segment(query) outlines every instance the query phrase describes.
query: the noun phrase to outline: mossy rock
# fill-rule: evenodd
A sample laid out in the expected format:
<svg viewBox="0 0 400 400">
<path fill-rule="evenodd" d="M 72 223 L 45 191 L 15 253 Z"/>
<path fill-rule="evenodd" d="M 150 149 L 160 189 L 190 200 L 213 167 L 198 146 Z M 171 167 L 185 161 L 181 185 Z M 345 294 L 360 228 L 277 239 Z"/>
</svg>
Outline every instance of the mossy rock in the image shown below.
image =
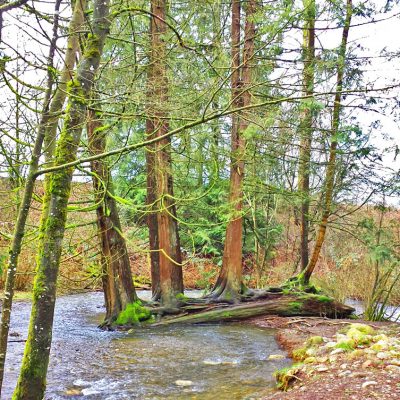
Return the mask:
<svg viewBox="0 0 400 400">
<path fill-rule="evenodd" d="M 299 347 L 301 348 L 294 349 L 292 352 L 292 358 L 296 361 L 303 361 L 308 356 L 307 351 L 308 349 L 305 347 Z"/>
<path fill-rule="evenodd" d="M 320 336 L 315 336 L 308 338 L 306 342 L 306 346 L 309 347 L 318 345 L 324 343 L 324 341 L 322 337 Z"/>
<path fill-rule="evenodd" d="M 372 338 L 372 336 L 366 334 L 354 328 L 350 328 L 347 332 L 346 336 L 350 339 L 353 339 L 356 343 L 358 345 L 367 345 L 371 342 Z"/>
<path fill-rule="evenodd" d="M 335 346 L 335 348 L 342 349 L 346 351 L 347 352 L 353 351 L 357 346 L 357 344 L 355 340 L 350 338 L 346 338 L 338 342 Z"/>
<path fill-rule="evenodd" d="M 366 335 L 374 335 L 375 333 L 375 329 L 370 326 L 366 324 L 356 323 L 352 323 L 351 325 L 350 323 L 349 329 L 355 329 L 361 332 Z"/>
</svg>

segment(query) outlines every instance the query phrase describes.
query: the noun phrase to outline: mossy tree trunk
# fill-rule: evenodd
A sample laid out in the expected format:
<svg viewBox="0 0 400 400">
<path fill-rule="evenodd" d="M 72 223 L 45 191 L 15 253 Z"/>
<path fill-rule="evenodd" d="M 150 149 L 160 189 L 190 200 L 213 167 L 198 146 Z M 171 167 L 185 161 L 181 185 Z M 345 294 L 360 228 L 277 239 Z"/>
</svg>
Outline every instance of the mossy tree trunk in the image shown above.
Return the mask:
<svg viewBox="0 0 400 400">
<path fill-rule="evenodd" d="M 209 309 L 198 311 L 197 310 L 187 315 L 180 315 L 167 318 L 153 325 L 157 326 L 177 324 L 190 324 L 220 322 L 249 319 L 257 316 L 276 315 L 287 317 L 290 316 L 308 316 L 337 318 L 350 316 L 354 311 L 353 308 L 337 302 L 329 297 L 303 293 L 298 294 L 266 293 L 262 299 L 229 306 L 222 304 L 218 306 L 210 305 Z"/>
<path fill-rule="evenodd" d="M 303 70 L 303 92 L 307 99 L 307 103 L 302 111 L 299 127 L 300 135 L 299 169 L 298 174 L 298 189 L 301 197 L 300 218 L 300 242 L 301 264 L 301 271 L 307 267 L 309 260 L 309 225 L 310 203 L 310 174 L 311 152 L 314 118 L 315 113 L 312 98 L 314 91 L 315 69 L 315 24 L 316 8 L 314 0 L 303 0 L 305 19 L 305 24 L 303 30 L 303 61 L 304 65 Z"/>
<path fill-rule="evenodd" d="M 229 201 L 233 209 L 233 214 L 227 226 L 225 237 L 222 268 L 211 294 L 214 299 L 234 302 L 238 300 L 242 291 L 242 248 L 243 226 L 242 209 L 245 149 L 246 145 L 243 133 L 249 125 L 248 118 L 241 113 L 232 114 L 230 189 Z M 256 2 L 252 0 L 247 2 L 243 55 L 241 63 L 240 35 L 241 5 L 240 0 L 233 0 L 232 5 L 231 45 L 232 59 L 231 87 L 233 107 L 238 108 L 249 105 L 251 100 L 250 92 L 252 68 L 250 64 L 254 56 L 254 43 L 255 33 L 254 14 L 256 10 Z"/>
<path fill-rule="evenodd" d="M 329 153 L 329 158 L 326 171 L 325 186 L 325 194 L 321 219 L 318 229 L 316 239 L 311 258 L 304 272 L 303 279 L 305 284 L 308 284 L 311 276 L 315 268 L 319 258 L 320 252 L 324 242 L 332 205 L 333 197 L 336 166 L 337 143 L 337 136 L 339 128 L 343 84 L 343 80 L 345 69 L 347 44 L 353 10 L 352 0 L 347 0 L 346 7 L 346 15 L 343 28 L 341 43 L 339 49 L 337 68 L 336 87 L 336 92 L 334 100 L 331 128 L 331 141 Z"/>
<path fill-rule="evenodd" d="M 113 323 L 118 316 L 120 312 L 124 310 L 128 304 L 137 300 L 136 294 L 133 283 L 129 257 L 124 237 L 122 235 L 122 229 L 118 213 L 117 205 L 113 193 L 113 187 L 111 175 L 105 160 L 102 159 L 91 162 L 91 168 L 92 172 L 97 219 L 98 235 L 100 240 L 102 256 L 102 278 L 106 309 L 106 313 L 104 325 L 109 325 Z M 105 152 L 107 131 L 100 120 L 93 111 L 89 111 L 89 117 L 87 129 L 88 134 L 89 150 L 92 155 L 100 154 Z"/>
<path fill-rule="evenodd" d="M 56 43 L 58 38 L 59 12 L 61 1 L 55 2 L 55 14 L 53 24 L 53 36 L 50 45 L 48 60 L 48 67 L 47 88 L 45 94 L 42 115 L 38 128 L 28 172 L 28 175 L 26 179 L 22 199 L 18 211 L 17 220 L 14 229 L 14 234 L 10 248 L 4 292 L 5 294 L 2 304 L 2 314 L 0 330 L 0 395 L 3 381 L 5 361 L 6 357 L 11 314 L 13 301 L 15 281 L 18 267 L 18 261 L 22 246 L 26 223 L 29 212 L 35 184 L 35 173 L 37 172 L 46 130 L 50 117 L 50 111 L 53 91 L 54 77 L 51 71 L 53 64 L 56 47 Z"/>
<path fill-rule="evenodd" d="M 149 218 L 150 244 L 152 268 L 153 299 L 160 299 L 165 306 L 173 306 L 177 303 L 176 294 L 183 293 L 182 260 L 179 239 L 175 202 L 173 198 L 173 185 L 171 151 L 171 139 L 161 139 L 153 146 L 147 148 L 148 197 L 147 202 L 152 209 L 156 206 L 156 216 L 151 212 Z M 168 111 L 168 83 L 166 61 L 166 47 L 163 36 L 167 33 L 166 18 L 166 0 L 151 0 L 151 7 L 152 15 L 150 25 L 151 47 L 148 80 L 148 109 L 149 117 L 147 123 L 147 134 L 151 137 L 160 137 L 169 131 L 169 125 L 167 121 Z"/>
<path fill-rule="evenodd" d="M 73 168 L 65 168 L 51 174 L 44 201 L 43 217 L 41 221 L 36 273 L 33 290 L 33 303 L 28 335 L 20 373 L 16 388 L 13 395 L 13 400 L 38 400 L 44 397 L 52 336 L 52 331 L 56 293 L 57 280 L 67 213 L 67 207 L 71 186 Z M 87 106 L 90 96 L 95 74 L 98 69 L 105 40 L 109 30 L 109 0 L 95 0 L 93 9 L 92 32 L 88 37 L 82 59 L 77 69 L 76 77 L 69 86 L 69 100 L 65 116 L 64 125 L 57 146 L 54 161 L 55 166 L 75 161 L 83 127 L 87 114 Z"/>
</svg>

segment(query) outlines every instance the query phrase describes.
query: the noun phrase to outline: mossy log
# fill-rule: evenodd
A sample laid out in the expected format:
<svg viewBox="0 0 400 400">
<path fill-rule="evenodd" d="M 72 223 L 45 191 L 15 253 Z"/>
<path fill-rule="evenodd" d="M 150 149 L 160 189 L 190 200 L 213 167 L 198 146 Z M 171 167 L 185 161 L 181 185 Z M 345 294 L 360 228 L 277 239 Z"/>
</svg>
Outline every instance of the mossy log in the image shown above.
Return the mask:
<svg viewBox="0 0 400 400">
<path fill-rule="evenodd" d="M 261 300 L 251 301 L 237 305 L 219 304 L 218 306 L 209 304 L 213 308 L 195 312 L 190 312 L 186 309 L 186 314 L 167 318 L 152 325 L 155 326 L 177 324 L 192 324 L 216 322 L 221 322 L 248 319 L 254 317 L 267 315 L 292 316 L 323 316 L 331 318 L 341 318 L 350 316 L 355 310 L 326 296 L 303 293 L 290 294 L 276 293 L 270 293 Z"/>
</svg>

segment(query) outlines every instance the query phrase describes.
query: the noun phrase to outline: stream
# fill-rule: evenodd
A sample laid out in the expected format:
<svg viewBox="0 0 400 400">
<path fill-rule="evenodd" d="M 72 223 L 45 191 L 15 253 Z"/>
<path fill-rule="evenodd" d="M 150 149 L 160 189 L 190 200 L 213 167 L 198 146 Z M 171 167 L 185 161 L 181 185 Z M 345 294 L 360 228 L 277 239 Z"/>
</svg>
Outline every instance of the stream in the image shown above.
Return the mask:
<svg viewBox="0 0 400 400">
<path fill-rule="evenodd" d="M 285 354 L 278 346 L 274 339 L 274 331 L 236 323 L 213 325 L 201 325 L 157 328 L 136 328 L 132 333 L 100 331 L 97 326 L 102 320 L 104 313 L 102 292 L 58 297 L 56 307 L 51 354 L 45 399 L 100 399 L 104 400 L 125 399 L 155 400 L 162 399 L 178 400 L 182 399 L 213 400 L 258 399 L 274 386 L 273 371 L 291 364 L 291 359 L 267 360 L 270 354 Z M 30 302 L 15 302 L 10 331 L 13 342 L 9 342 L 2 400 L 9 400 L 15 386 L 25 343 L 17 341 L 26 339 L 30 310 Z M 150 292 L 138 292 L 139 296 L 144 299 L 149 296 Z M 178 380 L 184 380 L 188 386 L 179 386 Z"/>
</svg>

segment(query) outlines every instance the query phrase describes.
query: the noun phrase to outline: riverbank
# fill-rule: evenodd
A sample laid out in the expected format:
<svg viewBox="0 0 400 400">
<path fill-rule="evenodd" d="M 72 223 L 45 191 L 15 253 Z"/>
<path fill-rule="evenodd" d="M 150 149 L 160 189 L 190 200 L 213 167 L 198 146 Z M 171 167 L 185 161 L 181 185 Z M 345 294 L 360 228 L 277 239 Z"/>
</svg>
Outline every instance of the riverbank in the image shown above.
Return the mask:
<svg viewBox="0 0 400 400">
<path fill-rule="evenodd" d="M 268 317 L 252 319 L 248 322 L 259 327 L 277 329 L 276 339 L 282 348 L 286 350 L 289 356 L 298 360 L 298 364 L 284 371 L 282 375 L 283 387 L 287 384 L 286 391 L 280 391 L 264 397 L 263 400 L 277 399 L 282 400 L 343 400 L 347 399 L 358 400 L 378 399 L 385 400 L 400 398 L 400 325 L 392 322 L 373 322 L 360 321 L 348 320 L 331 320 L 323 318 L 295 318 Z M 368 330 L 369 334 L 363 333 L 359 334 L 357 329 Z"/>
</svg>

